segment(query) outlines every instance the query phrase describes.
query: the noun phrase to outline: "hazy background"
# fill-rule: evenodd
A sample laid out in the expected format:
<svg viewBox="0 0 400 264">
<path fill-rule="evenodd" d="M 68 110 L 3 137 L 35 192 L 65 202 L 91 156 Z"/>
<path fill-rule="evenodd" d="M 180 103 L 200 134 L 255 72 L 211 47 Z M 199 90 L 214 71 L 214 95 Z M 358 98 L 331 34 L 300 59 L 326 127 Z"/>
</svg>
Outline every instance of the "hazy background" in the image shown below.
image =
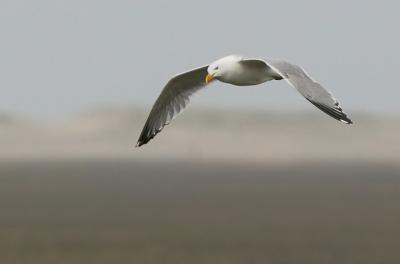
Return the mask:
<svg viewBox="0 0 400 264">
<path fill-rule="evenodd" d="M 211 62 L 220 57 L 234 53 L 252 57 L 271 58 L 282 58 L 303 66 L 313 77 L 321 82 L 340 99 L 345 109 L 370 113 L 387 114 L 398 113 L 400 109 L 397 99 L 400 95 L 397 83 L 400 38 L 397 26 L 400 22 L 398 11 L 400 4 L 396 1 L 234 1 L 121 1 L 5 0 L 0 2 L 0 30 L 2 37 L 0 45 L 0 85 L 2 93 L 0 107 L 3 111 L 42 118 L 67 116 L 98 105 L 121 104 L 148 107 L 154 101 L 165 82 L 174 74 Z M 217 106 L 222 105 L 279 109 L 312 109 L 283 81 L 245 89 L 222 85 L 214 86 L 194 100 L 194 105 Z"/>
<path fill-rule="evenodd" d="M 400 210 L 398 204 L 400 197 L 400 110 L 397 80 L 399 36 L 398 32 L 400 4 L 394 1 L 144 1 L 3 1 L 0 5 L 0 182 L 0 262 L 9 264 L 32 263 L 166 263 L 230 263 L 344 263 L 399 263 Z M 165 83 L 173 75 L 233 53 L 264 58 L 283 58 L 303 66 L 311 75 L 334 93 L 356 124 L 349 126 L 338 122 L 316 109 L 284 82 L 273 82 L 255 87 L 236 87 L 223 84 L 214 84 L 194 98 L 189 108 L 149 144 L 139 148 L 134 147 L 151 106 Z"/>
</svg>

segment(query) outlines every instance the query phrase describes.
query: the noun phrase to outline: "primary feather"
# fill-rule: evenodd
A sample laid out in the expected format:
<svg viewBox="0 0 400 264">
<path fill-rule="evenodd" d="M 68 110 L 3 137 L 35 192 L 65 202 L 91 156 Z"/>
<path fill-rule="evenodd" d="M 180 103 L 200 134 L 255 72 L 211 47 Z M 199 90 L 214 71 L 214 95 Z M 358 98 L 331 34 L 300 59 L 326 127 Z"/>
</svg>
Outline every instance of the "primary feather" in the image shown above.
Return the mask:
<svg viewBox="0 0 400 264">
<path fill-rule="evenodd" d="M 145 144 L 153 138 L 158 133 L 175 117 L 187 106 L 191 95 L 206 85 L 205 81 L 205 77 L 207 74 L 207 65 L 175 76 L 168 82 L 154 104 L 142 131 L 136 146 L 140 147 L 141 145 Z"/>
</svg>

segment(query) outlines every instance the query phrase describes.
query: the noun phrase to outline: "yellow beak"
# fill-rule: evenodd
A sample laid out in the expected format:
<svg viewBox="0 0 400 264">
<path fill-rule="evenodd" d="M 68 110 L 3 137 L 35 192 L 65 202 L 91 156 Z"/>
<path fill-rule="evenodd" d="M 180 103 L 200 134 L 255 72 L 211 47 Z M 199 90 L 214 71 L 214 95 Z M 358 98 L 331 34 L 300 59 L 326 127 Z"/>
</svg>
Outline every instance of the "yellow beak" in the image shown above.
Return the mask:
<svg viewBox="0 0 400 264">
<path fill-rule="evenodd" d="M 212 74 L 207 74 L 206 78 L 205 79 L 206 84 L 212 81 L 213 79 L 214 81 L 214 74 L 210 75 Z"/>
</svg>

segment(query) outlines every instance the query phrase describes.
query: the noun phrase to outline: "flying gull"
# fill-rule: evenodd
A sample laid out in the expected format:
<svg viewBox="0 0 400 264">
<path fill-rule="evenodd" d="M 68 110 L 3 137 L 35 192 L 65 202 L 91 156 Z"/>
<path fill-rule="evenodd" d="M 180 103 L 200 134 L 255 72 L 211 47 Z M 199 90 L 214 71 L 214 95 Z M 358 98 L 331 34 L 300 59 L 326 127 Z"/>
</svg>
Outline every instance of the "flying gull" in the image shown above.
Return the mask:
<svg viewBox="0 0 400 264">
<path fill-rule="evenodd" d="M 338 102 L 331 93 L 322 87 L 319 83 L 314 80 L 300 67 L 281 60 L 267 60 L 246 58 L 236 55 L 231 55 L 220 59 L 208 65 L 179 74 L 170 79 L 164 88 L 153 106 L 139 138 L 136 146 L 139 147 L 147 143 L 159 133 L 164 127 L 186 107 L 192 94 L 203 88 L 209 83 L 216 80 L 238 86 L 243 86 L 256 85 L 273 80 L 285 80 L 310 102 L 328 115 L 344 123 L 348 124 L 352 123 L 351 119 L 344 113 Z"/>
</svg>

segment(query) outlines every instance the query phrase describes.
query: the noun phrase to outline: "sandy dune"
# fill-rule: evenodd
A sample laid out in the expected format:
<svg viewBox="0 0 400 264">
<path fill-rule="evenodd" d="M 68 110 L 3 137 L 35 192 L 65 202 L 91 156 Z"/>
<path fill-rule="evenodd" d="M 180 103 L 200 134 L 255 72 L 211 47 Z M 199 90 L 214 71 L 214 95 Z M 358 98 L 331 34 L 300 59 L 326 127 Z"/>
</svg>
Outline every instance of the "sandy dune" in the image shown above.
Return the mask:
<svg viewBox="0 0 400 264">
<path fill-rule="evenodd" d="M 400 157 L 400 119 L 393 118 L 383 119 L 361 116 L 352 116 L 356 124 L 349 126 L 335 121 L 317 112 L 309 113 L 275 113 L 259 111 L 225 112 L 214 110 L 201 111 L 194 109 L 189 110 L 179 117 L 149 144 L 139 148 L 133 148 L 148 112 L 128 109 L 107 109 L 85 113 L 72 119 L 58 121 L 34 121 L 8 117 L 0 118 L 0 159 L 85 158 L 124 158 L 136 160 L 156 159 L 160 160 L 193 159 L 200 161 L 250 161 L 263 163 L 317 160 L 345 160 L 343 159 L 386 161 L 398 161 Z"/>
</svg>

